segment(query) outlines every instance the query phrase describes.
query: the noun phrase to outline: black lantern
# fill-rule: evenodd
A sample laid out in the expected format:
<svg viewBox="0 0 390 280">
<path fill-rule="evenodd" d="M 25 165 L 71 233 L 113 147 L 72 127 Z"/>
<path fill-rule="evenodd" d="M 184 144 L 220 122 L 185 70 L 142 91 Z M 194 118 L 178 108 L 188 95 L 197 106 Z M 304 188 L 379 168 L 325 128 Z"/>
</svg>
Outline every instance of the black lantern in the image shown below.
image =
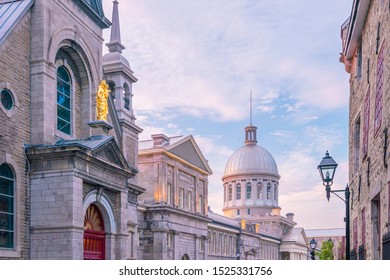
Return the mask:
<svg viewBox="0 0 390 280">
<path fill-rule="evenodd" d="M 334 177 L 335 171 L 338 165 L 332 157 L 330 156 L 328 151 L 326 151 L 325 155 L 321 161 L 317 168 L 318 168 L 323 184 L 326 188 L 326 195 L 329 202 L 330 194 L 330 187 L 333 183 L 333 179 Z"/>
<path fill-rule="evenodd" d="M 324 183 L 324 185 L 328 183 L 331 185 L 332 185 L 335 172 L 336 169 L 338 165 L 332 157 L 330 156 L 328 151 L 326 151 L 325 155 L 318 166 L 318 170 L 319 170 L 321 177 Z"/>
<path fill-rule="evenodd" d="M 309 244 L 310 244 L 311 252 L 311 259 L 314 260 L 315 260 L 315 251 L 317 243 L 317 242 L 313 237 L 312 239 Z"/>
<path fill-rule="evenodd" d="M 321 161 L 317 168 L 318 168 L 321 178 L 325 187 L 327 200 L 329 201 L 330 193 L 334 193 L 338 197 L 345 202 L 346 210 L 346 215 L 345 219 L 346 227 L 346 259 L 350 261 L 350 215 L 349 211 L 350 197 L 349 185 L 346 186 L 345 190 L 331 190 L 331 186 L 333 182 L 335 171 L 338 165 L 332 157 L 330 156 L 328 151 L 326 151 L 325 155 Z M 345 199 L 336 194 L 339 192 L 344 192 L 345 196 Z M 314 246 L 315 239 L 310 242 L 310 246 Z M 312 253 L 312 259 L 314 256 L 312 251 Z M 312 244 L 313 241 L 313 245 Z"/>
</svg>

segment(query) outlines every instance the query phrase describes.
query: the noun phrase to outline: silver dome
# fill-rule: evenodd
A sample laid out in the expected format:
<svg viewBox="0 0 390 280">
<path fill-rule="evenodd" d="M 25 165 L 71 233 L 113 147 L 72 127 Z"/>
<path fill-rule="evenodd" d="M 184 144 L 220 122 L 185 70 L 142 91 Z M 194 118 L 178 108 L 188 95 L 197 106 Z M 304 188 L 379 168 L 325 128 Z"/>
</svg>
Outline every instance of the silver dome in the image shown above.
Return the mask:
<svg viewBox="0 0 390 280">
<path fill-rule="evenodd" d="M 277 165 L 273 157 L 267 150 L 262 147 L 255 144 L 247 144 L 235 151 L 228 161 L 225 167 L 224 177 L 232 175 L 248 174 L 271 175 L 279 176 Z"/>
</svg>

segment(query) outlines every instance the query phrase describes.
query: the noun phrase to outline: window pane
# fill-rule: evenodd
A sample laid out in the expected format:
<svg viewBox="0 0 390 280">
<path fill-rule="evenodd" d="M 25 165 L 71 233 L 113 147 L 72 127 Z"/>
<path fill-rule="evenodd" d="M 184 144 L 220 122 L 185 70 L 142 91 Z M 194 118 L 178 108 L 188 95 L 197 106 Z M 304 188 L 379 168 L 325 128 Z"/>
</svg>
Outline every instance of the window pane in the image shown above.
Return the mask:
<svg viewBox="0 0 390 280">
<path fill-rule="evenodd" d="M 66 69 L 64 68 L 66 67 L 61 66 L 59 68 L 58 66 L 57 74 L 59 79 L 63 80 L 64 82 L 68 82 L 69 84 L 70 80 L 69 75 Z"/>
<path fill-rule="evenodd" d="M 70 122 L 70 111 L 62 107 L 63 106 L 58 105 L 57 108 L 58 117 L 65 121 Z"/>
<path fill-rule="evenodd" d="M 8 213 L 13 214 L 13 197 L 0 195 L 0 212 Z"/>
<path fill-rule="evenodd" d="M 4 232 L 0 230 L 0 247 L 11 248 L 13 247 L 13 232 Z"/>
<path fill-rule="evenodd" d="M 59 130 L 65 133 L 70 134 L 70 123 L 64 121 L 60 119 L 58 119 L 57 128 Z"/>
<path fill-rule="evenodd" d="M 14 179 L 14 175 L 12 170 L 9 165 L 5 164 L 2 164 L 0 167 L 0 176 L 3 177 L 11 179 Z"/>
<path fill-rule="evenodd" d="M 9 231 L 13 231 L 13 216 L 12 214 L 0 213 L 0 231 L 8 230 Z"/>
<path fill-rule="evenodd" d="M 6 110 L 10 110 L 12 109 L 14 105 L 13 98 L 11 92 L 5 89 L 1 91 L 1 103 Z"/>
<path fill-rule="evenodd" d="M 0 177 L 0 196 L 1 194 L 11 196 L 15 195 L 12 193 L 14 192 L 13 187 L 13 180 L 5 179 L 2 177 Z"/>
<path fill-rule="evenodd" d="M 70 77 L 65 67 L 61 66 L 57 69 L 57 129 L 69 135 L 71 131 L 71 88 Z"/>
<path fill-rule="evenodd" d="M 58 104 L 67 109 L 70 110 L 70 98 L 66 95 L 58 91 L 57 94 L 57 104 Z"/>
</svg>

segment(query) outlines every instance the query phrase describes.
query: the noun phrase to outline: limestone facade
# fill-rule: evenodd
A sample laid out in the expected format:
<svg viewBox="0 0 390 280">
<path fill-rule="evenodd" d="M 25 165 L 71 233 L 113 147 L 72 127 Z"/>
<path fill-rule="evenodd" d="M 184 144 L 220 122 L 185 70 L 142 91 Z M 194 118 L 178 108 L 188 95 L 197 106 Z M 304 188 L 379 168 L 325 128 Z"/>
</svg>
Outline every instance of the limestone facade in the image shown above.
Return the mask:
<svg viewBox="0 0 390 280">
<path fill-rule="evenodd" d="M 164 135 L 153 135 L 150 147 L 138 141 L 138 134 L 143 130 L 137 126 L 132 105 L 132 84 L 137 81 L 128 61 L 121 53 L 125 46 L 121 45 L 117 0 L 113 1 L 113 16 L 110 41 L 107 45 L 109 53 L 103 56 L 102 30 L 111 25 L 104 15 L 101 0 L 24 0 L 8 1 L 0 0 L 0 16 L 10 10 L 14 12 L 0 28 L 0 94 L 0 259 L 280 259 L 281 237 L 286 225 L 295 225 L 292 221 L 280 216 L 276 220 L 262 221 L 262 233 L 249 216 L 245 225 L 236 220 L 212 213 L 208 208 L 208 177 L 212 172 L 193 137 L 168 137 Z M 107 121 L 96 121 L 96 92 L 99 84 L 104 78 L 110 86 Z M 279 210 L 276 195 L 278 175 L 269 180 L 274 185 L 270 208 Z M 274 236 L 274 225 L 280 231 Z"/>
<path fill-rule="evenodd" d="M 45 0 L 0 1 L 0 10 L 5 21 L 1 28 L 8 28 L 0 33 L 0 63 L 5 71 L 0 72 L 0 81 L 2 98 L 0 116 L 2 129 L 0 151 L 1 188 L 0 195 L 0 258 L 35 259 L 81 259 L 85 258 L 120 259 L 135 258 L 137 234 L 137 196 L 144 191 L 136 183 L 136 159 L 139 128 L 135 125 L 131 107 L 114 102 L 115 97 L 110 95 L 108 123 L 95 123 L 95 96 L 98 85 L 103 78 L 109 78 L 111 90 L 115 92 L 115 87 L 124 85 L 111 83 L 122 78 L 128 83 L 127 97 L 132 82 L 136 81 L 129 66 L 125 65 L 114 75 L 107 69 L 107 77 L 103 71 L 103 45 L 102 30 L 112 24 L 104 17 L 101 1 Z M 122 91 L 117 97 L 121 98 Z"/>
<path fill-rule="evenodd" d="M 388 38 L 390 38 L 390 15 L 388 1 L 365 1 L 354 1 L 350 17 L 342 26 L 342 34 L 343 50 L 340 61 L 344 63 L 346 71 L 350 75 L 349 116 L 349 184 L 351 191 L 351 221 L 350 225 L 351 239 L 351 257 L 355 259 L 390 259 L 390 237 L 389 233 L 390 207 L 390 195 L 389 191 L 390 171 L 388 167 L 389 157 L 389 131 L 390 120 L 389 107 L 390 63 L 388 54 L 390 50 Z"/>
</svg>

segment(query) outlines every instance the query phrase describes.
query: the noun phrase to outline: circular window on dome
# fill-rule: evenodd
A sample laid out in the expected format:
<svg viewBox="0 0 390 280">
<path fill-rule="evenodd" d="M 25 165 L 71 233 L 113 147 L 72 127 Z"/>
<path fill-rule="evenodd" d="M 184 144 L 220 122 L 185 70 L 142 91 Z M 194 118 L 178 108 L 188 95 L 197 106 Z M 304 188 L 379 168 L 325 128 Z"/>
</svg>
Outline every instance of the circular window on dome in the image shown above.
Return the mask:
<svg viewBox="0 0 390 280">
<path fill-rule="evenodd" d="M 0 94 L 1 100 L 1 104 L 4 109 L 8 111 L 11 111 L 14 107 L 14 99 L 12 94 L 9 90 L 5 89 L 3 89 Z"/>
</svg>

